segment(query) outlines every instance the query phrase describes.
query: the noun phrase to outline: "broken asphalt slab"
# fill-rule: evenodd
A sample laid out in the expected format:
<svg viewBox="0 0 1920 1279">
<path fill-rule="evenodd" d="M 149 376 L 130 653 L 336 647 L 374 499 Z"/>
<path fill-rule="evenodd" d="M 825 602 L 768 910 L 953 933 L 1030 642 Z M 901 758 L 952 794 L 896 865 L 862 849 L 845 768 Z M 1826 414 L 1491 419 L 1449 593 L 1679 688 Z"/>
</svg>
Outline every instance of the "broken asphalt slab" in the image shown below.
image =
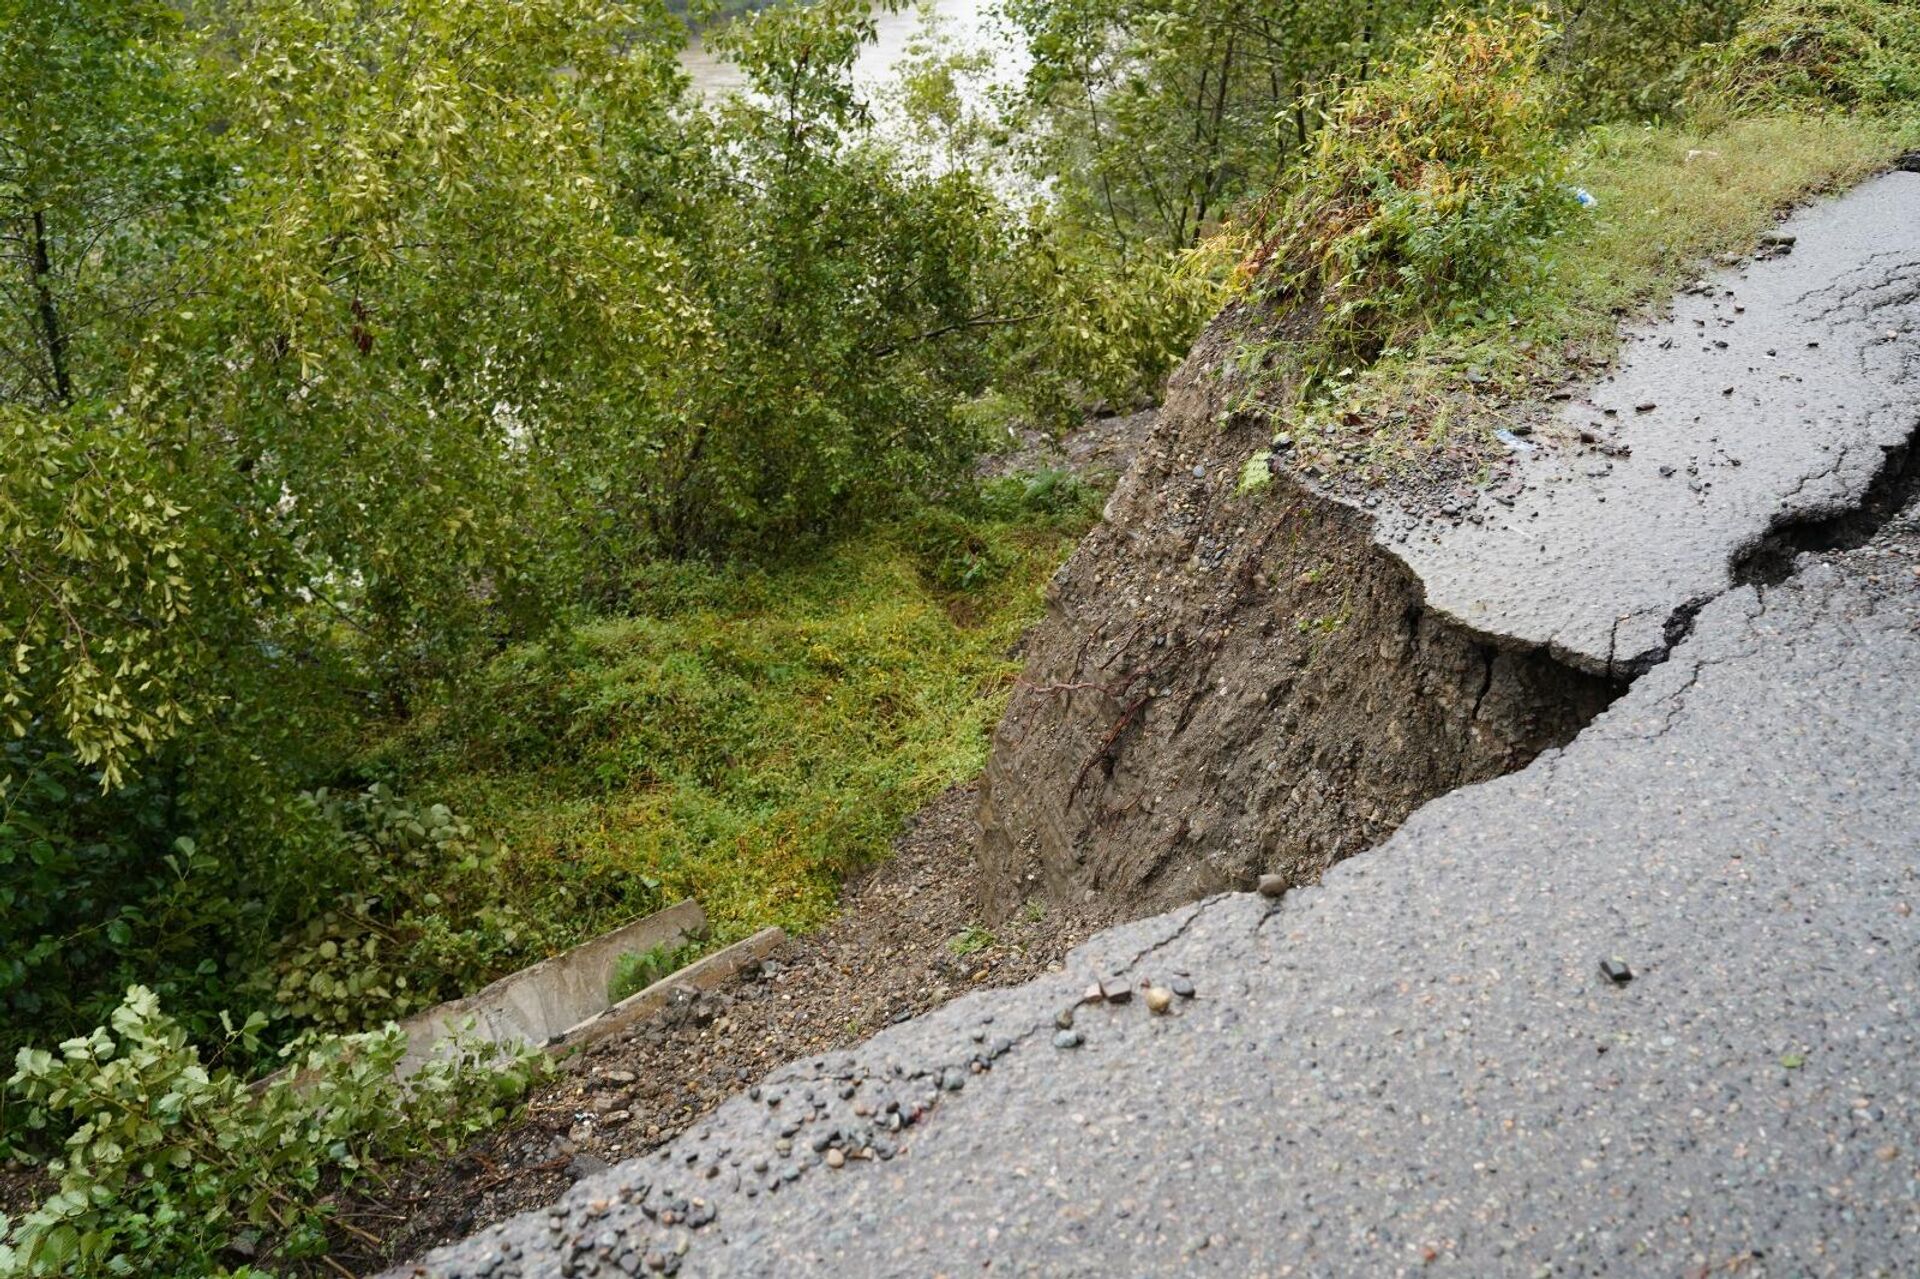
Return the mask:
<svg viewBox="0 0 1920 1279">
<path fill-rule="evenodd" d="M 1920 1262 L 1920 808 L 1920 527 L 1910 506 L 1867 546 L 1802 558 L 1783 583 L 1736 585 L 1741 562 L 1783 526 L 1831 517 L 1859 503 L 1920 422 L 1920 179 L 1892 174 L 1791 220 L 1795 251 L 1712 281 L 1633 347 L 1613 380 L 1567 408 L 1567 427 L 1600 419 L 1613 457 L 1539 461 L 1511 508 L 1483 502 L 1481 524 L 1382 530 L 1438 607 L 1480 632 L 1637 682 L 1565 749 L 1424 806 L 1390 839 L 1279 900 L 1234 893 L 1097 935 L 1054 978 L 964 998 L 843 1054 L 786 1067 L 660 1151 L 578 1184 L 564 1199 L 391 1273 L 443 1276 L 1111 1274 L 1594 1274 L 1899 1275 Z M 1145 999 L 1084 1001 L 1090 982 L 1193 991 L 1156 1016 Z"/>
<path fill-rule="evenodd" d="M 1743 557 L 1779 527 L 1824 518 L 1855 505 L 1920 422 L 1914 372 L 1920 368 L 1920 175 L 1894 172 L 1799 211 L 1775 232 L 1773 254 L 1714 274 L 1677 298 L 1667 318 L 1631 331 L 1616 373 L 1567 402 L 1546 434 L 1577 441 L 1583 431 L 1606 451 L 1547 448 L 1517 464 L 1523 487 L 1503 501 L 1483 494 L 1473 523 L 1425 522 L 1405 514 L 1382 516 L 1376 538 L 1423 581 L 1429 606 L 1509 647 L 1547 647 L 1554 657 L 1593 674 L 1633 676 L 1660 659 L 1694 607 L 1731 587 Z"/>
</svg>

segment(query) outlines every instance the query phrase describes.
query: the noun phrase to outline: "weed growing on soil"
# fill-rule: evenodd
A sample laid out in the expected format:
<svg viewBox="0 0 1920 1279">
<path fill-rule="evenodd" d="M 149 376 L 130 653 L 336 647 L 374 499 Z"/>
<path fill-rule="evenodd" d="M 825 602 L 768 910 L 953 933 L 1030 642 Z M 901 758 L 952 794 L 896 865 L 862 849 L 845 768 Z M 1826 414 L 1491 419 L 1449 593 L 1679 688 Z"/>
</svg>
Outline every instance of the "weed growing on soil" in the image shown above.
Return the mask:
<svg viewBox="0 0 1920 1279">
<path fill-rule="evenodd" d="M 949 952 L 958 958 L 978 953 L 994 945 L 996 940 L 993 934 L 986 928 L 978 924 L 972 924 L 949 939 L 947 945 Z"/>
<path fill-rule="evenodd" d="M 617 1003 L 643 990 L 680 969 L 700 956 L 704 948 L 699 941 L 690 941 L 675 945 L 661 943 L 642 952 L 625 952 L 617 957 L 608 984 L 609 1003 Z"/>
<path fill-rule="evenodd" d="M 1485 299 L 1510 287 L 1576 207 L 1574 194 L 1561 180 L 1565 159 L 1552 133 L 1547 83 L 1538 65 L 1550 31 L 1536 14 L 1519 13 L 1504 19 L 1441 18 L 1378 76 L 1354 89 L 1328 118 L 1313 154 L 1257 218 L 1252 268 L 1263 291 L 1284 306 L 1310 308 L 1316 322 L 1294 355 L 1304 391 L 1340 379 L 1433 328 L 1477 311 Z"/>
</svg>

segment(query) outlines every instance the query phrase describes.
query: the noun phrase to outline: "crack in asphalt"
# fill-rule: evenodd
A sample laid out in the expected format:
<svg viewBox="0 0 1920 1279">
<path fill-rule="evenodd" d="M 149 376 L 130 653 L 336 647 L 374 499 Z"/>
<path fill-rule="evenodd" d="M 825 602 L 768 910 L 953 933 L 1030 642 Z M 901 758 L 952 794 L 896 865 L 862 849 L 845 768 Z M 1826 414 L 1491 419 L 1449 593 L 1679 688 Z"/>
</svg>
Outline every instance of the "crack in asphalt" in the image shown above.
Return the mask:
<svg viewBox="0 0 1920 1279">
<path fill-rule="evenodd" d="M 1752 643 L 1736 652 L 1720 657 L 1701 658 L 1691 662 L 1689 671 L 1680 686 L 1662 695 L 1649 709 L 1665 707 L 1665 713 L 1659 726 L 1649 733 L 1628 735 L 1647 741 L 1656 740 L 1670 732 L 1686 709 L 1687 695 L 1692 692 L 1707 669 L 1751 657 L 1761 639 L 1755 634 Z M 1764 587 L 1757 584 L 1749 588 L 1756 593 L 1757 607 L 1745 615 L 1744 623 L 1749 629 L 1766 611 Z"/>
</svg>

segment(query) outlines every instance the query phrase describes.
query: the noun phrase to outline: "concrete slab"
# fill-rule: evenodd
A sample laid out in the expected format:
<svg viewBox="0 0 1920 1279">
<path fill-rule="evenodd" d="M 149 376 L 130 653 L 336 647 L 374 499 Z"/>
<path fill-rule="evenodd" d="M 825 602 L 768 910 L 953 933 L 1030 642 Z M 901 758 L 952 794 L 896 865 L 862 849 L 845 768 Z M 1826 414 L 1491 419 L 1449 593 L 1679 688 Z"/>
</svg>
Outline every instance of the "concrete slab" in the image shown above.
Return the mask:
<svg viewBox="0 0 1920 1279">
<path fill-rule="evenodd" d="M 440 1045 L 458 1030 L 488 1043 L 544 1046 L 609 1007 L 609 983 L 619 956 L 682 943 L 705 928 L 704 911 L 690 898 L 604 934 L 566 952 L 516 972 L 468 996 L 436 1006 L 401 1023 L 410 1043 L 399 1070 L 410 1075 L 433 1057 Z"/>
</svg>

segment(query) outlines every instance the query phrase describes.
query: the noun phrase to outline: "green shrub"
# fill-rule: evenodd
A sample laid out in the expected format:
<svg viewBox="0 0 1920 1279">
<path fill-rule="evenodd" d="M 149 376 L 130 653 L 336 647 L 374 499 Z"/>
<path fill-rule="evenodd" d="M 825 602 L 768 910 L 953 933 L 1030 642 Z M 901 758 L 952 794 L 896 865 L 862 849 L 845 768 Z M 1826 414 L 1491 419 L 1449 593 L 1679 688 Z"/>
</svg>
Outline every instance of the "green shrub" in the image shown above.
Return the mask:
<svg viewBox="0 0 1920 1279">
<path fill-rule="evenodd" d="M 1683 104 L 1691 83 L 1750 6 L 1747 0 L 1560 0 L 1550 10 L 1559 28 L 1544 65 L 1556 82 L 1556 114 L 1573 124 L 1675 116 Z"/>
<path fill-rule="evenodd" d="M 1317 317 L 1303 352 L 1309 382 L 1345 365 L 1362 365 L 1450 317 L 1469 312 L 1531 270 L 1544 244 L 1578 205 L 1564 178 L 1566 158 L 1552 130 L 1546 81 L 1538 67 L 1550 31 L 1536 15 L 1523 13 L 1501 18 L 1447 17 L 1404 46 L 1393 63 L 1335 107 L 1312 154 L 1268 206 L 1251 269 L 1277 300 Z"/>
<path fill-rule="evenodd" d="M 617 957 L 608 985 L 609 1003 L 617 1003 L 669 976 L 699 957 L 704 948 L 699 941 L 688 941 L 677 945 L 660 944 L 641 952 L 625 952 Z"/>
<path fill-rule="evenodd" d="M 59 1039 L 104 1021 L 130 984 L 148 986 L 199 1043 L 219 1039 L 222 1008 L 265 1011 L 274 1024 L 259 1040 L 273 1048 L 303 1029 L 359 1031 L 467 992 L 572 939 L 564 912 L 535 915 L 498 889 L 506 851 L 441 805 L 416 805 L 378 784 L 359 792 L 310 791 L 279 807 L 276 826 L 247 832 L 261 847 L 245 851 L 178 832 L 200 828 L 182 808 L 182 791 L 169 773 L 146 774 L 107 794 L 62 748 L 31 738 L 1 744 L 0 847 L 0 1055 L 32 1042 Z M 657 905 L 657 898 L 636 883 L 625 896 L 634 911 Z"/>
<path fill-rule="evenodd" d="M 257 1089 L 229 1070 L 209 1069 L 150 990 L 134 986 L 103 1028 L 60 1044 L 57 1052 L 22 1048 L 9 1086 L 24 1104 L 23 1140 L 46 1142 L 57 1191 L 17 1223 L 0 1218 L 0 1276 L 196 1276 L 265 1273 L 251 1265 L 232 1268 L 242 1255 L 265 1267 L 324 1249 L 323 1189 L 354 1180 L 372 1160 L 452 1147 L 503 1118 L 545 1065 L 538 1052 L 487 1046 L 431 1063 L 402 1083 L 393 1073 L 407 1045 L 396 1026 L 369 1034 L 309 1039 L 288 1052 L 289 1072 Z M 243 1040 L 265 1025 L 258 1014 L 226 1037 Z"/>
<path fill-rule="evenodd" d="M 1920 101 L 1920 7 L 1907 0 L 1766 0 L 1742 25 L 1723 50 L 1707 83 L 1708 94 L 1720 97 L 1738 113 L 1782 107 L 1813 110 L 1882 111 L 1914 108 Z"/>
<path fill-rule="evenodd" d="M 512 970 L 530 949 L 540 949 L 549 929 L 497 890 L 500 847 L 442 805 L 416 806 L 377 783 L 363 792 L 341 795 L 323 789 L 303 797 L 318 823 L 331 833 L 328 895 L 316 894 L 304 922 L 279 941 L 269 961 L 273 1008 L 300 1026 L 343 1031 L 375 1026 L 469 992 Z"/>
</svg>

